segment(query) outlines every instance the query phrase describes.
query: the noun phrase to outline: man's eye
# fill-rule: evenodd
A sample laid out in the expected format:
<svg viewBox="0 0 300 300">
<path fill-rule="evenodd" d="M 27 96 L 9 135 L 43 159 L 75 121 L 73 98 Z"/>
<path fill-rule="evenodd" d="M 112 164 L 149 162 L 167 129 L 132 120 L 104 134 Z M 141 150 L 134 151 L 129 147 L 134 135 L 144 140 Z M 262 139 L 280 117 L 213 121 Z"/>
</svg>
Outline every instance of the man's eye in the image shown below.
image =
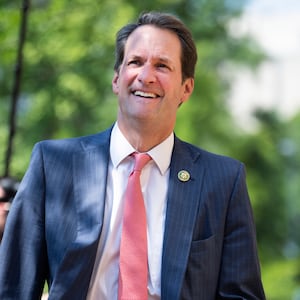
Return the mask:
<svg viewBox="0 0 300 300">
<path fill-rule="evenodd" d="M 132 60 L 128 62 L 128 65 L 140 65 L 140 62 L 137 60 Z"/>
<path fill-rule="evenodd" d="M 156 67 L 161 68 L 167 68 L 168 69 L 169 68 L 166 64 L 160 63 L 156 65 L 158 66 Z"/>
</svg>

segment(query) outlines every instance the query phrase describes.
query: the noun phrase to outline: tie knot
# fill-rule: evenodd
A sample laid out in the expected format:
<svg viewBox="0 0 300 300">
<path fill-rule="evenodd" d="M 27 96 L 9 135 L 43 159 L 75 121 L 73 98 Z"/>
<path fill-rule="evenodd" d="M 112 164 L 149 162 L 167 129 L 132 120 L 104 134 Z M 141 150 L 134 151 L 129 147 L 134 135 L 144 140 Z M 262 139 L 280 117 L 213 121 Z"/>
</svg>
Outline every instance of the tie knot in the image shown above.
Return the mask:
<svg viewBox="0 0 300 300">
<path fill-rule="evenodd" d="M 146 153 L 138 153 L 136 152 L 132 154 L 135 160 L 134 169 L 134 171 L 141 171 L 146 164 L 151 160 L 151 157 Z"/>
</svg>

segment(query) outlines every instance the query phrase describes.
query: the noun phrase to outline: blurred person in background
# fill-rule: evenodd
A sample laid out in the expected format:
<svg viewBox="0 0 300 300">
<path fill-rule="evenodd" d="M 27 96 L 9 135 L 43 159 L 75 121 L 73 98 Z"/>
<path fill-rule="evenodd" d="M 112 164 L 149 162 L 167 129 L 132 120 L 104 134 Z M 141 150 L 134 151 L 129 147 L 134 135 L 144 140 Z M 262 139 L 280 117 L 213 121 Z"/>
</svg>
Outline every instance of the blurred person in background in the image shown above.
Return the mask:
<svg viewBox="0 0 300 300">
<path fill-rule="evenodd" d="M 4 178 L 0 178 L 0 244 L 2 239 L 5 226 L 7 217 L 11 204 L 12 200 L 16 193 L 18 188 L 19 182 L 12 178 L 8 177 L 2 177 Z"/>
</svg>

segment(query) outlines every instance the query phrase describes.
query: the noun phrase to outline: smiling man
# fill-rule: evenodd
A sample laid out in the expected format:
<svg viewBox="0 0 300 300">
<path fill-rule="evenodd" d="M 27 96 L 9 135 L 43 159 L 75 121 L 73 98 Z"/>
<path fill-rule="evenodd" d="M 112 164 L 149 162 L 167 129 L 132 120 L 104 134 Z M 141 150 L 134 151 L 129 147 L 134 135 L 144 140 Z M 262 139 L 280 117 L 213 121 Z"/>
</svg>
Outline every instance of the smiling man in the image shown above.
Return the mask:
<svg viewBox="0 0 300 300">
<path fill-rule="evenodd" d="M 135 149 L 139 151 L 144 152 L 149 150 L 163 141 L 172 133 L 175 125 L 177 109 L 183 102 L 187 101 L 193 90 L 194 82 L 193 77 L 183 78 L 181 63 L 181 45 L 179 39 L 175 33 L 167 29 L 161 28 L 151 25 L 144 25 L 133 31 L 126 43 L 122 64 L 117 68 L 113 81 L 113 91 L 118 95 L 119 101 L 118 126 L 126 138 Z"/>
<path fill-rule="evenodd" d="M 177 300 L 182 299 L 199 300 L 234 299 L 261 300 L 265 299 L 261 280 L 254 225 L 246 184 L 243 164 L 231 158 L 215 155 L 180 140 L 173 132 L 178 108 L 189 99 L 194 87 L 194 74 L 197 57 L 196 48 L 190 32 L 179 19 L 169 14 L 153 12 L 142 14 L 136 23 L 126 25 L 117 33 L 115 71 L 112 82 L 112 88 L 118 99 L 119 108 L 116 123 L 106 131 L 90 136 L 62 140 L 42 141 L 34 147 L 31 162 L 11 208 L 0 252 L 0 299 L 16 299 L 29 300 L 40 299 L 45 280 L 49 281 L 49 300 L 69 299 L 108 300 L 124 299 L 147 300 Z"/>
</svg>

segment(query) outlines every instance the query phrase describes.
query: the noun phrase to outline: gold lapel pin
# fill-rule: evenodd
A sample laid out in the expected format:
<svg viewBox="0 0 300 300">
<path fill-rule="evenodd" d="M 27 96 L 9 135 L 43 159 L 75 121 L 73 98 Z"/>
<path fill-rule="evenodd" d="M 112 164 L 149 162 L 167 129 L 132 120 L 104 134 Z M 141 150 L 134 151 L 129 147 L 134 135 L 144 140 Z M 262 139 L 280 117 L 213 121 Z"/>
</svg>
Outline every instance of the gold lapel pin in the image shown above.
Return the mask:
<svg viewBox="0 0 300 300">
<path fill-rule="evenodd" d="M 178 179 L 183 182 L 187 182 L 190 178 L 190 176 L 189 172 L 185 170 L 182 170 L 178 172 Z"/>
</svg>

